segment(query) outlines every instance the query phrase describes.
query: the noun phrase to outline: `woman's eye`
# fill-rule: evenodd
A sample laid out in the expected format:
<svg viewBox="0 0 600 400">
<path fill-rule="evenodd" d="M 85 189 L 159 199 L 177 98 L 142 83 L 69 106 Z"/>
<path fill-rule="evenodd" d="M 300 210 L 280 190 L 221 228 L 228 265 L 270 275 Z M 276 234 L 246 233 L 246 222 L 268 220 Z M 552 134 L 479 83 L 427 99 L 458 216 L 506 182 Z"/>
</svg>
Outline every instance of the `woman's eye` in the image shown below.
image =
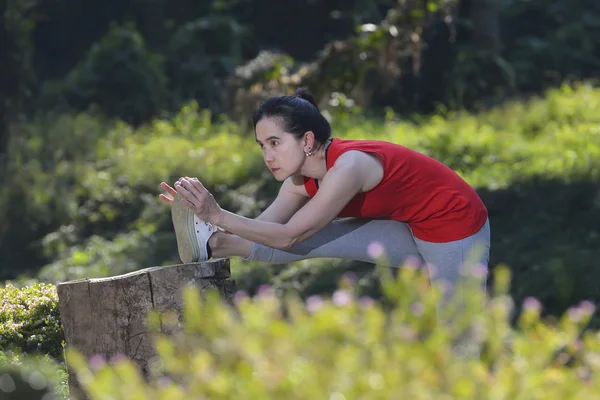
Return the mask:
<svg viewBox="0 0 600 400">
<path fill-rule="evenodd" d="M 277 141 L 273 141 L 272 144 L 272 146 L 277 146 L 278 144 L 278 142 Z"/>
</svg>

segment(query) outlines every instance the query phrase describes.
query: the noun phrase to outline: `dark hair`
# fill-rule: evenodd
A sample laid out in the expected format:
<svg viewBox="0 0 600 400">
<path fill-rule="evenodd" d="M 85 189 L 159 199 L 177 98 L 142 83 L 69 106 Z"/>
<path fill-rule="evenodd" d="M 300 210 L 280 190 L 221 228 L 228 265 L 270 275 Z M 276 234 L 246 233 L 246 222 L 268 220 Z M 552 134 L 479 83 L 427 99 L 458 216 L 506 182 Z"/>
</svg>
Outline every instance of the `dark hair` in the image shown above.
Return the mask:
<svg viewBox="0 0 600 400">
<path fill-rule="evenodd" d="M 313 97 L 306 88 L 298 88 L 293 96 L 284 96 L 272 97 L 262 103 L 252 115 L 254 130 L 258 122 L 264 118 L 272 118 L 276 119 L 283 130 L 292 134 L 299 139 L 308 131 L 312 131 L 317 141 L 322 144 L 326 142 L 331 136 L 331 128 L 329 123 L 320 112 L 315 102 Z"/>
</svg>

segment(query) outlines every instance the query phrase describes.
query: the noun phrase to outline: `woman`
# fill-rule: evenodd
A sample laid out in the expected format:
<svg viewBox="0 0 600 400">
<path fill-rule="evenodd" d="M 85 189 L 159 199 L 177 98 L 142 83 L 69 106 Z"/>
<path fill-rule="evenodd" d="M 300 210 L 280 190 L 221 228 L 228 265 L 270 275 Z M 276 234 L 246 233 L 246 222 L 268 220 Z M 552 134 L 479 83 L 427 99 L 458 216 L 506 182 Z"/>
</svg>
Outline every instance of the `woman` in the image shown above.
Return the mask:
<svg viewBox="0 0 600 400">
<path fill-rule="evenodd" d="M 373 244 L 379 245 L 390 265 L 399 266 L 411 256 L 428 265 L 431 278 L 456 284 L 464 270 L 467 258 L 478 243 L 484 252 L 475 262 L 483 266 L 486 273 L 489 258 L 490 232 L 487 210 L 475 191 L 451 169 L 436 160 L 399 145 L 381 141 L 331 139 L 331 128 L 306 90 L 300 88 L 295 95 L 270 98 L 259 106 L 253 116 L 256 141 L 262 150 L 264 161 L 276 179 L 283 182 L 275 201 L 255 220 L 223 210 L 197 178 L 180 178 L 173 187 L 162 181 L 161 186 L 172 198 L 162 193 L 161 199 L 172 205 L 172 214 L 180 257 L 184 263 L 207 260 L 212 257 L 238 256 L 248 260 L 282 264 L 310 258 L 322 257 L 377 262 Z"/>
</svg>

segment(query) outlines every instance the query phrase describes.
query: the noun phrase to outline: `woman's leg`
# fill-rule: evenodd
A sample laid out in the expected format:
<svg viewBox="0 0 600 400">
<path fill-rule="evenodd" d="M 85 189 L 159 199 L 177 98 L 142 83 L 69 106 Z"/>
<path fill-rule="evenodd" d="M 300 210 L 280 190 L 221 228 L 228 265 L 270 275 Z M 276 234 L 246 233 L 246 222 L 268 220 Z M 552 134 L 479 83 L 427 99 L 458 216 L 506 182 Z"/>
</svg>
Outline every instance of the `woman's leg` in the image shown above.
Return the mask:
<svg viewBox="0 0 600 400">
<path fill-rule="evenodd" d="M 287 250 L 280 250 L 250 242 L 237 236 L 220 233 L 215 233 L 209 242 L 213 257 L 239 256 L 247 260 L 258 261 L 275 264 L 283 264 L 311 258 L 336 258 L 369 262 L 375 263 L 379 255 L 382 251 L 389 266 L 400 267 L 407 258 L 414 257 L 423 262 L 409 228 L 406 224 L 400 222 L 388 220 L 375 220 L 351 218 L 335 220 L 313 236 Z"/>
<path fill-rule="evenodd" d="M 465 273 L 466 267 L 475 264 L 479 267 L 484 290 L 489 259 L 490 243 L 490 229 L 489 220 L 476 234 L 461 240 L 444 243 L 427 242 L 413 237 L 412 233 L 406 224 L 389 220 L 375 220 L 352 218 L 336 219 L 315 235 L 287 250 L 280 250 L 254 243 L 237 236 L 219 232 L 214 234 L 209 241 L 213 257 L 221 257 L 238 256 L 248 260 L 258 261 L 275 264 L 283 264 L 311 258 L 336 258 L 369 262 L 377 262 L 376 256 L 382 251 L 389 266 L 400 267 L 408 257 L 416 258 L 419 263 L 426 263 L 432 282 L 444 281 L 454 287 Z M 475 260 L 468 260 L 474 250 L 480 253 Z M 449 290 L 445 295 L 450 296 L 454 290 Z"/>
<path fill-rule="evenodd" d="M 485 278 L 487 278 L 490 249 L 490 225 L 488 220 L 478 232 L 467 238 L 456 241 L 444 243 L 433 243 L 414 238 L 417 247 L 424 260 L 428 267 L 432 281 L 445 281 L 454 287 L 464 275 L 475 273 L 482 281 L 483 288 L 485 289 Z"/>
<path fill-rule="evenodd" d="M 415 238 L 416 245 L 427 265 L 432 282 L 439 282 L 444 281 L 450 285 L 450 290 L 444 292 L 444 297 L 437 308 L 438 322 L 443 325 L 452 324 L 455 319 L 461 312 L 467 303 L 467 299 L 459 286 L 462 280 L 467 276 L 479 285 L 485 295 L 490 249 L 490 226 L 488 220 L 478 232 L 467 238 L 449 243 L 436 243 L 426 242 Z M 458 354 L 476 359 L 479 355 L 478 345 L 472 340 L 475 334 L 470 329 L 458 336 L 455 340 L 453 345 Z M 485 302 L 485 298 L 475 306 L 480 310 L 469 309 L 470 312 L 481 312 Z M 456 310 L 448 307 L 449 305 L 457 306 Z"/>
<path fill-rule="evenodd" d="M 490 231 L 489 220 L 475 235 L 462 240 L 446 243 L 432 243 L 416 239 L 406 224 L 395 221 L 346 218 L 334 221 L 312 237 L 288 250 L 280 250 L 254 243 L 234 235 L 219 233 L 214 234 L 209 241 L 214 257 L 240 256 L 245 259 L 276 264 L 283 264 L 311 258 L 338 258 L 371 262 L 379 261 L 377 255 L 383 253 L 389 266 L 400 267 L 409 258 L 415 258 L 420 265 L 426 264 L 431 281 L 435 283 L 445 281 L 451 285 L 450 290 L 445 292 L 445 300 L 455 293 L 455 287 L 468 269 L 465 264 L 471 255 L 472 250 L 479 248 L 481 254 L 474 261 L 480 268 L 479 274 L 484 289 L 489 259 L 490 239 Z M 438 318 L 442 321 L 451 322 L 453 317 L 442 308 L 447 302 L 443 300 L 438 309 Z M 460 352 L 476 356 L 478 352 L 461 349 L 466 344 L 458 344 Z"/>
</svg>

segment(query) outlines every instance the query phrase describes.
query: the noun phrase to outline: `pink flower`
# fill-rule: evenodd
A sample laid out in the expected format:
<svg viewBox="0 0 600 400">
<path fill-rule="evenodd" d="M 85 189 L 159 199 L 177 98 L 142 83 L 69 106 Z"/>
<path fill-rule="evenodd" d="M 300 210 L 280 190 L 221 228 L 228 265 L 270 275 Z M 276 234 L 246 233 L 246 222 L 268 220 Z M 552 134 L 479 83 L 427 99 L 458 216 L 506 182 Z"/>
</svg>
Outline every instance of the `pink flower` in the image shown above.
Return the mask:
<svg viewBox="0 0 600 400">
<path fill-rule="evenodd" d="M 373 242 L 368 245 L 367 251 L 370 257 L 374 259 L 377 259 L 383 256 L 385 251 L 383 245 L 379 242 Z"/>
<path fill-rule="evenodd" d="M 435 278 L 437 274 L 438 270 L 437 266 L 431 263 L 427 263 L 427 266 L 430 279 L 431 278 Z"/>
<path fill-rule="evenodd" d="M 242 301 L 248 299 L 248 295 L 246 291 L 240 290 L 235 293 L 233 299 L 235 304 L 239 304 Z"/>
<path fill-rule="evenodd" d="M 274 295 L 274 291 L 272 287 L 271 286 L 266 284 L 261 284 L 263 285 L 260 285 L 257 291 L 257 294 L 260 296 L 272 296 Z"/>
<path fill-rule="evenodd" d="M 590 301 L 586 300 L 582 302 L 581 301 L 580 307 L 583 313 L 587 315 L 587 316 L 591 316 L 595 311 L 596 305 Z"/>
<path fill-rule="evenodd" d="M 371 307 L 375 304 L 375 302 L 371 297 L 365 296 L 361 296 L 358 301 L 359 306 L 363 309 L 367 309 Z"/>
<path fill-rule="evenodd" d="M 534 311 L 539 313 L 542 307 L 541 303 L 536 298 L 532 297 L 528 297 L 524 300 L 523 307 L 524 309 L 530 311 Z"/>
<path fill-rule="evenodd" d="M 404 267 L 409 269 L 416 270 L 420 267 L 421 263 L 421 261 L 418 257 L 414 256 L 409 256 L 405 259 L 404 263 Z"/>
<path fill-rule="evenodd" d="M 413 314 L 414 315 L 418 317 L 422 316 L 424 313 L 425 309 L 424 305 L 420 302 L 416 302 L 411 305 L 411 310 Z"/>
<path fill-rule="evenodd" d="M 488 269 L 483 264 L 479 263 L 472 266 L 471 272 L 474 277 L 480 279 L 482 279 L 486 277 L 488 273 Z"/>
<path fill-rule="evenodd" d="M 337 290 L 333 295 L 333 303 L 338 306 L 345 306 L 351 303 L 352 299 L 351 295 L 347 292 L 343 290 Z"/>
<path fill-rule="evenodd" d="M 316 295 L 314 295 L 307 298 L 306 303 L 307 309 L 309 313 L 313 313 L 317 311 L 322 308 L 324 303 L 321 297 Z"/>
<path fill-rule="evenodd" d="M 113 364 L 117 364 L 123 362 L 125 362 L 128 358 L 125 354 L 119 353 L 117 353 L 112 357 L 111 362 Z"/>
<path fill-rule="evenodd" d="M 98 354 L 94 354 L 89 360 L 89 365 L 91 369 L 96 371 L 99 370 L 105 366 L 106 364 L 105 358 L 102 355 Z"/>
<path fill-rule="evenodd" d="M 584 315 L 584 314 L 580 308 L 576 307 L 570 307 L 568 311 L 568 315 L 570 319 L 574 322 L 579 322 L 583 319 Z"/>
</svg>

